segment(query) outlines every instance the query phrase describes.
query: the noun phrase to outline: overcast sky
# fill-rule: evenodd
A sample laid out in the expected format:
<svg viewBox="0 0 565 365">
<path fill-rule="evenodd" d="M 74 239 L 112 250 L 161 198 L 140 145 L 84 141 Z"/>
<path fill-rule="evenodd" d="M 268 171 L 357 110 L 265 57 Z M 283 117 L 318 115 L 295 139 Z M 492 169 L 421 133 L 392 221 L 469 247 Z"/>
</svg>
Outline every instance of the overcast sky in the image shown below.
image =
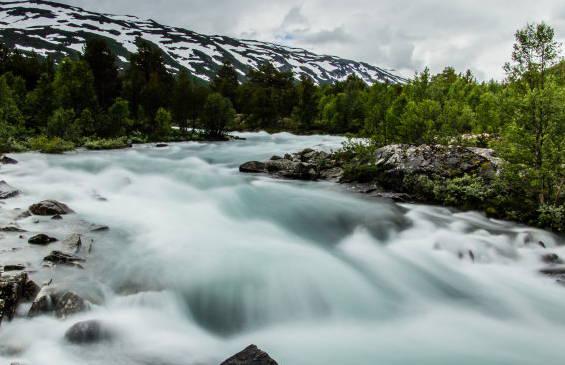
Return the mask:
<svg viewBox="0 0 565 365">
<path fill-rule="evenodd" d="M 59 0 L 65 3 L 82 7 L 88 10 L 131 15 L 153 19 L 166 25 L 173 25 L 208 34 L 218 34 L 249 39 L 255 39 L 310 49 L 318 53 L 330 54 L 366 62 L 379 66 L 398 70 L 403 76 L 410 76 L 427 65 L 435 72 L 450 64 L 460 71 L 471 69 L 480 79 L 503 78 L 502 64 L 510 58 L 514 31 L 529 22 L 546 21 L 553 25 L 561 42 L 565 37 L 565 1 L 557 0 L 275 0 Z"/>
</svg>

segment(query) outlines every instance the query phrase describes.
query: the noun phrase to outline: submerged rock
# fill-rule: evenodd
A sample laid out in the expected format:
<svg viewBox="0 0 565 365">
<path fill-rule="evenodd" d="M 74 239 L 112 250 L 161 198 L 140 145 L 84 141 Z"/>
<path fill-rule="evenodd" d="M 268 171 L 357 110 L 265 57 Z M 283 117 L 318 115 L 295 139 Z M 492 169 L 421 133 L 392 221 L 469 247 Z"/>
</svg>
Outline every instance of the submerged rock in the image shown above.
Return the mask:
<svg viewBox="0 0 565 365">
<path fill-rule="evenodd" d="M 47 200 L 40 202 L 29 207 L 29 210 L 32 214 L 42 216 L 49 216 L 62 215 L 74 213 L 75 212 L 65 204 L 54 200 Z"/>
<path fill-rule="evenodd" d="M 8 265 L 4 265 L 2 268 L 4 272 L 21 271 L 25 270 L 25 266 L 21 264 L 6 264 Z"/>
<path fill-rule="evenodd" d="M 45 286 L 39 293 L 33 302 L 28 314 L 29 317 L 34 317 L 53 313 L 58 318 L 65 318 L 84 311 L 88 309 L 88 305 L 86 301 L 77 294 L 71 291 L 61 291 L 55 286 Z"/>
<path fill-rule="evenodd" d="M 158 143 L 154 146 L 157 148 L 163 148 L 168 147 L 168 144 L 164 143 Z"/>
<path fill-rule="evenodd" d="M 259 349 L 254 345 L 250 345 L 245 349 L 237 354 L 233 356 L 221 363 L 221 365 L 277 365 L 277 362 L 270 357 L 267 353 Z"/>
<path fill-rule="evenodd" d="M 57 241 L 57 239 L 53 237 L 48 236 L 45 234 L 39 234 L 32 237 L 28 240 L 28 243 L 34 245 L 42 245 L 44 246 Z"/>
<path fill-rule="evenodd" d="M 4 155 L 0 157 L 0 164 L 18 164 L 18 161 L 14 159 Z"/>
<path fill-rule="evenodd" d="M 23 233 L 28 232 L 16 225 L 9 225 L 7 226 L 1 227 L 0 230 L 1 232 L 18 233 Z"/>
<path fill-rule="evenodd" d="M 56 265 L 63 265 L 70 266 L 81 267 L 80 263 L 85 261 L 84 259 L 78 256 L 57 251 L 52 251 L 49 255 L 44 258 L 44 261 Z"/>
<path fill-rule="evenodd" d="M 3 199 L 1 200 L 12 198 L 16 196 L 20 193 L 18 189 L 15 188 L 10 185 L 5 181 L 1 180 L 3 181 L 0 181 L 0 199 Z"/>
<path fill-rule="evenodd" d="M 112 338 L 112 333 L 103 323 L 97 320 L 90 320 L 88 321 L 78 322 L 68 329 L 65 334 L 65 339 L 69 342 L 73 344 L 83 345 L 84 344 L 91 344 L 109 340 Z"/>
<path fill-rule="evenodd" d="M 542 261 L 545 263 L 555 265 L 559 264 L 563 264 L 563 260 L 556 254 L 552 253 L 548 254 L 546 254 L 541 257 Z"/>
</svg>

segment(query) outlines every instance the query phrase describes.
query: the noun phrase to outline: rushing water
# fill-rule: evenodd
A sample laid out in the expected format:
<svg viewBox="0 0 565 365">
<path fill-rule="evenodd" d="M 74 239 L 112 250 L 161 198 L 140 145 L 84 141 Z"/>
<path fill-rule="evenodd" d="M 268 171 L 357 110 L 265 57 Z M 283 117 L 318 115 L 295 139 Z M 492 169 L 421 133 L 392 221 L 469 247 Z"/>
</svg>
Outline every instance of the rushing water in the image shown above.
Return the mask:
<svg viewBox="0 0 565 365">
<path fill-rule="evenodd" d="M 21 164 L 1 167 L 0 177 L 23 191 L 23 195 L 0 205 L 0 225 L 9 224 L 19 212 L 13 210 L 50 197 L 67 203 L 78 213 L 61 221 L 32 217 L 19 223 L 30 232 L 45 232 L 60 238 L 81 227 L 82 220 L 111 226 L 110 232 L 92 233 L 95 243 L 84 270 L 67 268 L 41 269 L 41 259 L 59 244 L 46 248 L 31 247 L 12 233 L 0 238 L 0 263 L 26 263 L 29 268 L 39 270 L 31 275 L 39 284 L 49 280 L 78 292 L 94 304 L 91 311 L 62 321 L 49 317 L 17 319 L 0 327 L 0 364 L 16 361 L 31 365 L 121 364 L 166 365 L 216 364 L 254 342 L 282 365 L 369 365 L 456 364 L 561 365 L 565 363 L 565 288 L 538 274 L 541 254 L 551 252 L 564 254 L 563 241 L 547 232 L 487 219 L 477 213 L 457 213 L 444 208 L 392 203 L 356 195 L 330 183 L 310 183 L 276 180 L 265 176 L 243 175 L 236 170 L 240 163 L 309 147 L 331 149 L 340 146 L 340 137 L 272 135 L 246 133 L 247 141 L 205 144 L 173 144 L 163 150 L 144 145 L 125 151 L 71 153 L 60 157 L 26 153 L 16 157 Z M 66 343 L 63 334 L 75 322 L 87 319 L 101 319 L 115 334 L 112 342 L 80 347 Z M 546 251 L 536 242 L 545 242 Z"/>
</svg>

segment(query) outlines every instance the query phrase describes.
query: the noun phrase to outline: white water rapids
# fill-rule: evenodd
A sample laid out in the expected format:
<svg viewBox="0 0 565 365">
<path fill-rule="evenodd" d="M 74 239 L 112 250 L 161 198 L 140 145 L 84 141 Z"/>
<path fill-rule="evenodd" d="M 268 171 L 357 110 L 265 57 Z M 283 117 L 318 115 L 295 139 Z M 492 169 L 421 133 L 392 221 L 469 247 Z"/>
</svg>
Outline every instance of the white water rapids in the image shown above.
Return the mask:
<svg viewBox="0 0 565 365">
<path fill-rule="evenodd" d="M 285 181 L 263 176 L 239 174 L 237 167 L 244 162 L 308 148 L 339 148 L 341 137 L 246 134 L 247 140 L 224 143 L 180 143 L 161 150 L 148 145 L 120 151 L 82 152 L 51 156 L 32 153 L 13 155 L 20 164 L 0 167 L 0 179 L 22 190 L 23 194 L 0 205 L 0 226 L 11 223 L 18 212 L 14 210 L 48 198 L 66 202 L 77 214 L 59 221 L 33 216 L 18 223 L 32 234 L 44 232 L 61 239 L 73 231 L 79 220 L 111 226 L 108 232 L 93 233 L 94 248 L 82 270 L 75 268 L 41 269 L 43 257 L 59 246 L 33 247 L 13 233 L 3 233 L 0 242 L 0 264 L 23 263 L 34 272 L 30 276 L 40 284 L 52 278 L 57 285 L 70 288 L 93 303 L 92 310 L 61 321 L 48 316 L 4 322 L 0 330 L 0 365 L 16 362 L 32 365 L 216 365 L 253 342 L 283 365 L 467 365 L 561 365 L 565 363 L 565 288 L 538 273 L 544 266 L 539 256 L 552 252 L 564 256 L 563 239 L 541 230 L 489 220 L 477 213 L 458 213 L 446 208 L 394 203 L 357 195 L 331 183 Z M 99 319 L 116 333 L 112 342 L 86 346 L 71 345 L 64 340 L 64 332 L 77 321 Z M 547 250 L 536 244 L 543 240 Z"/>
</svg>

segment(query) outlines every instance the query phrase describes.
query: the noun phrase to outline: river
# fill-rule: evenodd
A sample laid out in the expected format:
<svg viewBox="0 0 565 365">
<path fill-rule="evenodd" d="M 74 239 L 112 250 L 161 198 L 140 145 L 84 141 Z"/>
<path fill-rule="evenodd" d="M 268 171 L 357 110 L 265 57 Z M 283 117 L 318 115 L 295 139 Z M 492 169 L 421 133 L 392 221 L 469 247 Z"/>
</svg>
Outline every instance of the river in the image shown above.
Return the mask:
<svg viewBox="0 0 565 365">
<path fill-rule="evenodd" d="M 47 316 L 2 323 L 0 330 L 0 364 L 59 365 L 95 364 L 100 365 L 216 365 L 253 342 L 283 365 L 454 365 L 561 365 L 565 363 L 565 288 L 538 273 L 544 266 L 539 256 L 551 252 L 564 256 L 563 240 L 545 231 L 488 219 L 479 214 L 421 205 L 400 204 L 354 194 L 335 184 L 278 180 L 265 176 L 239 174 L 237 167 L 242 163 L 309 147 L 328 150 L 340 147 L 341 137 L 256 133 L 243 133 L 247 140 L 224 143 L 178 143 L 162 149 L 143 144 L 128 150 L 44 155 L 29 153 L 13 155 L 20 163 L 0 167 L 0 179 L 22 190 L 23 194 L 0 205 L 0 225 L 10 224 L 20 209 L 46 198 L 65 202 L 78 213 L 59 221 L 33 216 L 20 222 L 21 227 L 33 233 L 47 233 L 61 239 L 88 222 L 110 226 L 109 232 L 92 233 L 93 249 L 82 269 L 73 268 L 42 269 L 42 257 L 59 246 L 33 247 L 13 233 L 0 238 L 0 264 L 25 263 L 37 283 L 53 280 L 57 285 L 74 290 L 92 303 L 92 310 L 61 321 Z M 63 334 L 73 323 L 89 319 L 102 320 L 115 334 L 112 341 L 90 346 L 70 345 Z"/>
</svg>

